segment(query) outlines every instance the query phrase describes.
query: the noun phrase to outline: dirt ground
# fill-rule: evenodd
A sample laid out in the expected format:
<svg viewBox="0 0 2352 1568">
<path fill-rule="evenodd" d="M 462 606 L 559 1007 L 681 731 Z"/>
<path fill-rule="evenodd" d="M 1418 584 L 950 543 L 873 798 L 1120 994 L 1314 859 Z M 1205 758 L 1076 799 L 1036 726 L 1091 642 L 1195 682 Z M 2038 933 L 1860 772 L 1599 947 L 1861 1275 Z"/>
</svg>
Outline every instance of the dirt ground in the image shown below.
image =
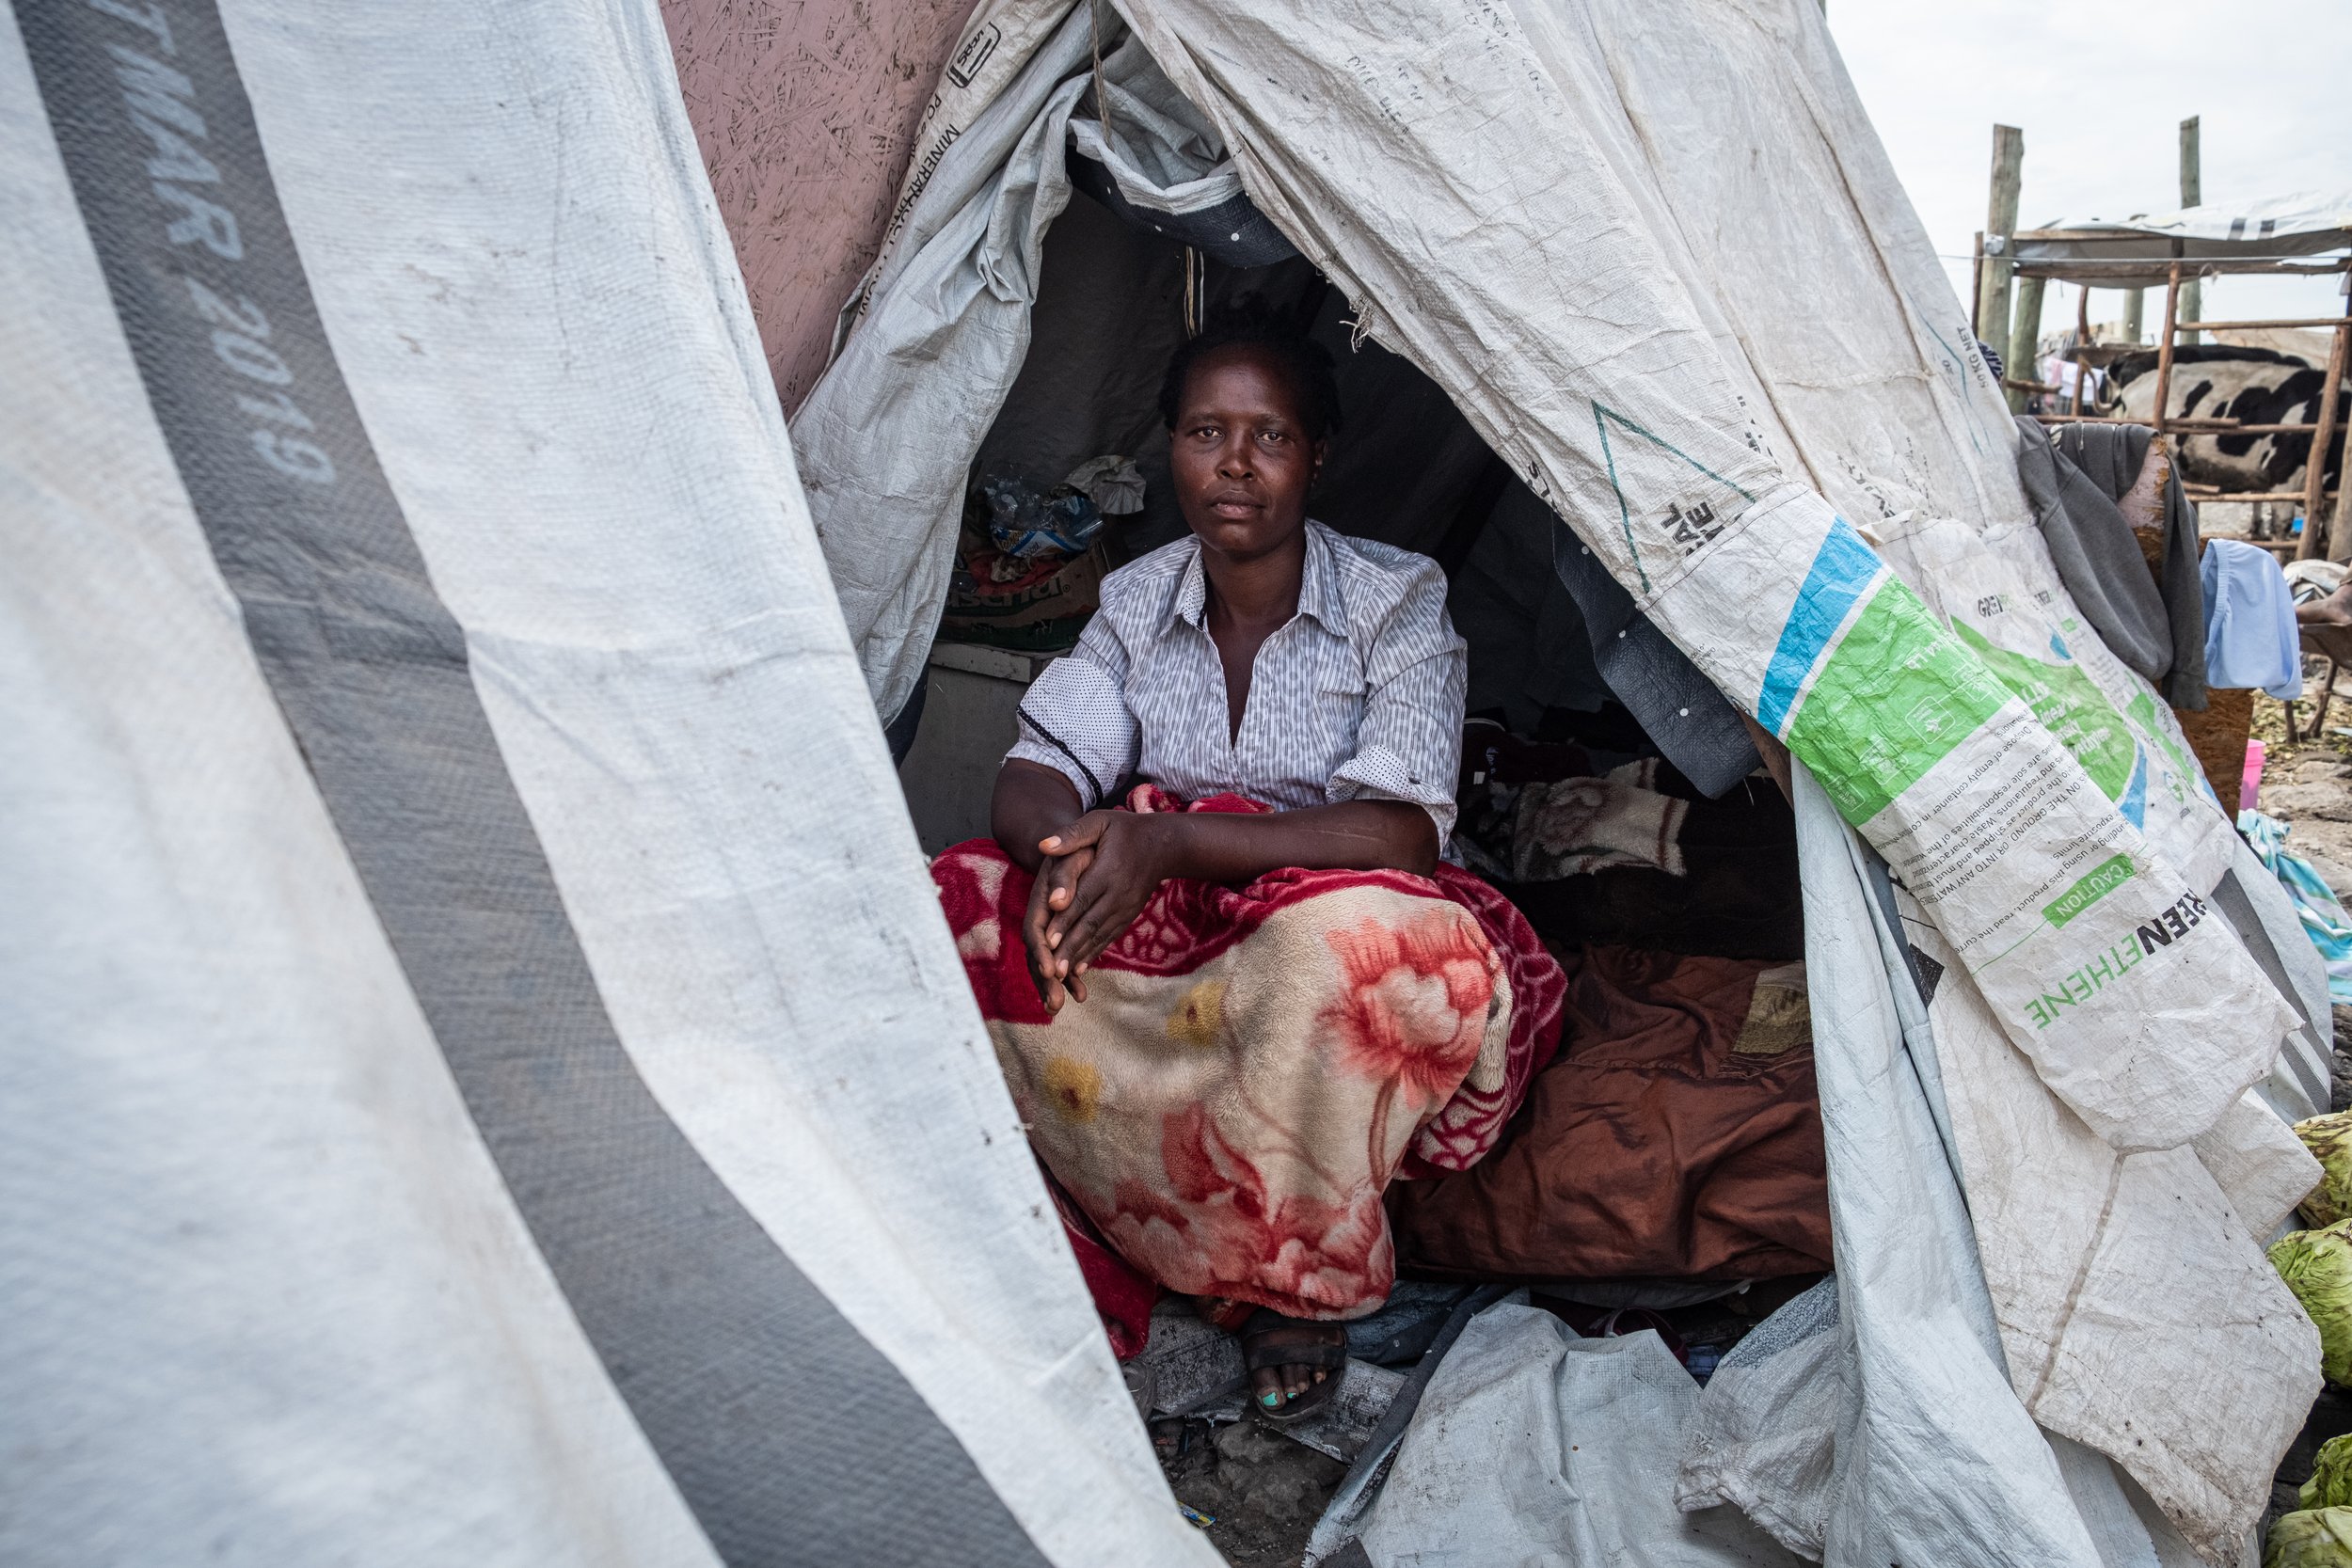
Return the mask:
<svg viewBox="0 0 2352 1568">
<path fill-rule="evenodd" d="M 1250 1418 L 1214 1427 L 1200 1420 L 1155 1422 L 1154 1436 L 1170 1486 L 1180 1501 L 1216 1522 L 1206 1528 L 1210 1539 L 1232 1568 L 1297 1568 L 1312 1528 L 1347 1467 Z M 1168 1428 L 1182 1428 L 1181 1453 L 1171 1453 Z"/>
<path fill-rule="evenodd" d="M 2311 861 L 2341 897 L 2352 894 L 2352 670 L 2338 676 L 2339 694 L 2328 711 L 2328 733 L 2316 739 L 2289 745 L 2284 740 L 2284 705 L 2267 698 L 2256 698 L 2253 733 L 2268 750 L 2258 809 L 2291 824 L 2288 847 Z M 2299 723 L 2309 724 L 2313 705 L 2307 701 L 2295 705 Z"/>
</svg>

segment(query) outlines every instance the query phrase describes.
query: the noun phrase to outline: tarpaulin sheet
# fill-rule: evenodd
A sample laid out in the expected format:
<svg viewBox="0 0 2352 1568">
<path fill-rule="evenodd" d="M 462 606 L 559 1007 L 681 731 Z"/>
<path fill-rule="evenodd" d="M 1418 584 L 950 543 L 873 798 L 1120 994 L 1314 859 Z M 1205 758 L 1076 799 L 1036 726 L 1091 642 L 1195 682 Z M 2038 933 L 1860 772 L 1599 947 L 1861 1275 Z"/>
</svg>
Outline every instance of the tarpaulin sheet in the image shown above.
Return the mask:
<svg viewBox="0 0 2352 1568">
<path fill-rule="evenodd" d="M 1036 1174 L 946 932 L 805 513 L 775 398 L 649 3 L 501 6 L 96 1 L 0 10 L 0 247 L 19 294 L 0 341 L 0 702 L 11 736 L 0 752 L 0 979 L 11 999 L 0 1128 L 0 1553 L 10 1563 L 237 1562 L 1213 1564 L 1215 1553 L 1174 1513 Z"/>
</svg>

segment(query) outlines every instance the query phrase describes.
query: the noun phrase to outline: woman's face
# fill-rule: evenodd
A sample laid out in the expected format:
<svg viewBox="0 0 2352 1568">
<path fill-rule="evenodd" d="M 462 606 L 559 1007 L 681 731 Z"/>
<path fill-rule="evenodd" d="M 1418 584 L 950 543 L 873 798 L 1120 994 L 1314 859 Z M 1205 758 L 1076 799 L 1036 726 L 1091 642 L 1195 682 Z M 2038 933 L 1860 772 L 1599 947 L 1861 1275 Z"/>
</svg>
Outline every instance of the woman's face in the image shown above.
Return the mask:
<svg viewBox="0 0 2352 1568">
<path fill-rule="evenodd" d="M 1324 457 L 1326 442 L 1311 439 L 1291 378 L 1276 356 L 1251 344 L 1234 344 L 1208 352 L 1190 369 L 1171 440 L 1171 474 L 1181 513 L 1204 546 L 1237 560 L 1254 559 L 1281 547 L 1303 529 L 1308 492 Z"/>
</svg>

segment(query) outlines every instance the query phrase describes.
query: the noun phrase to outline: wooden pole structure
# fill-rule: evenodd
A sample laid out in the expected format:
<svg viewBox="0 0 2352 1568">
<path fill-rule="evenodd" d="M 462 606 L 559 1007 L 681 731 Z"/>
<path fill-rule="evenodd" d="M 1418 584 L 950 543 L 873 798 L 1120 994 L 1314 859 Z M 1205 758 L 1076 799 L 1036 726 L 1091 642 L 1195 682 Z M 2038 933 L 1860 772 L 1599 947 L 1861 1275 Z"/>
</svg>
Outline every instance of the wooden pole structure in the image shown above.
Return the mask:
<svg viewBox="0 0 2352 1568">
<path fill-rule="evenodd" d="M 2316 559 L 2323 551 L 2322 508 L 2326 499 L 2325 458 L 2336 432 L 2339 399 L 2346 370 L 2347 350 L 2352 348 L 2352 299 L 2347 300 L 2347 317 L 2335 329 L 2321 394 L 2321 401 L 2307 465 L 2303 509 L 2304 528 L 2296 551 L 2296 559 Z M 2339 475 L 2340 495 L 2346 476 Z"/>
<path fill-rule="evenodd" d="M 2047 279 L 2030 277 L 2015 280 L 2015 320 L 2005 350 L 2008 377 L 2017 381 L 2037 382 L 2042 380 L 2038 346 Z M 2012 413 L 2023 413 L 2028 394 L 2011 387 L 2008 391 Z M 2056 405 L 2045 402 L 2045 408 Z"/>
<path fill-rule="evenodd" d="M 1987 254 L 1981 278 L 1977 318 L 1980 325 L 1996 332 L 2007 330 L 2010 321 L 2012 261 L 2022 169 L 2023 135 L 2020 128 L 1997 124 L 1994 127 L 1993 152 L 1985 246 Z M 2010 392 L 2011 411 L 2023 411 L 2022 394 Z"/>
<path fill-rule="evenodd" d="M 2124 339 L 2134 346 L 2140 344 L 2144 332 L 2144 315 L 2145 289 L 2134 288 L 2125 292 L 2123 318 Z"/>
<path fill-rule="evenodd" d="M 2179 129 L 2179 172 L 2181 203 L 2185 210 L 2201 205 L 2200 117 L 2192 116 L 2181 122 Z M 2188 321 L 2201 320 L 2201 282 L 2193 277 L 2185 283 L 2183 301 Z M 2185 340 L 2192 346 L 2201 342 L 2201 333 L 2191 331 Z"/>
<path fill-rule="evenodd" d="M 2176 259 L 2170 263 L 2164 315 L 2159 333 L 2153 423 L 2159 434 L 2166 431 L 2179 305 L 2182 289 L 2182 262 Z M 2176 449 L 2172 455 L 2177 469 L 2182 455 Z"/>
</svg>

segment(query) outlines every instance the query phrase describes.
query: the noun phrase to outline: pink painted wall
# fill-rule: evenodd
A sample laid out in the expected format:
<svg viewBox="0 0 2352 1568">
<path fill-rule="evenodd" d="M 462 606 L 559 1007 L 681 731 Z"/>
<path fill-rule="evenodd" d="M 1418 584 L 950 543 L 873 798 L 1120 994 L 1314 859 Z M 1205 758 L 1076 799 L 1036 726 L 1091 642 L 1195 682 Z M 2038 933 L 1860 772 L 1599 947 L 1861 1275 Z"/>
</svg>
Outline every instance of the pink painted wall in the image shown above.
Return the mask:
<svg viewBox="0 0 2352 1568">
<path fill-rule="evenodd" d="M 877 252 L 885 220 L 906 168 L 914 128 L 976 0 L 663 0 L 662 8 L 686 104 L 741 268 L 779 393 L 787 414 L 797 408 L 823 368 L 836 312 Z"/>
</svg>

